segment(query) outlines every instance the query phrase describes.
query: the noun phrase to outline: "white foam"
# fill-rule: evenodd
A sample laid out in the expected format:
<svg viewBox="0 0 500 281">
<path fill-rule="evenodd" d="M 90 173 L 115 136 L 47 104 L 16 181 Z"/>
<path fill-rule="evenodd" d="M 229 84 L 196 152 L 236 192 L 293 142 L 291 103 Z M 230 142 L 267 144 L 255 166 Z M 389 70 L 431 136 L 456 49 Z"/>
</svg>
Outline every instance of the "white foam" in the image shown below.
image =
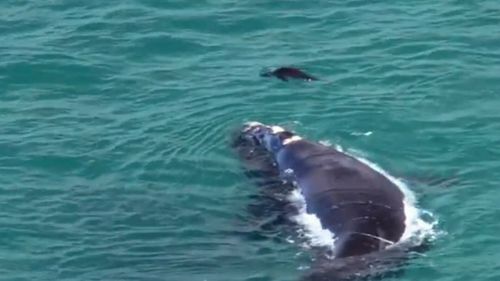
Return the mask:
<svg viewBox="0 0 500 281">
<path fill-rule="evenodd" d="M 323 228 L 318 217 L 316 215 L 307 213 L 306 208 L 306 204 L 304 198 L 300 192 L 298 188 L 293 190 L 288 199 L 295 205 L 299 212 L 292 219 L 297 223 L 303 227 L 304 232 L 302 233 L 307 239 L 311 246 L 318 246 L 333 247 L 335 241 L 335 237 L 333 233 L 327 229 Z"/>
<path fill-rule="evenodd" d="M 352 132 L 351 135 L 356 136 L 369 136 L 373 134 L 373 132 L 372 131 L 369 131 L 365 132 Z"/>
<path fill-rule="evenodd" d="M 319 143 L 325 146 L 331 147 L 330 146 L 332 145 L 330 141 L 328 140 L 320 140 Z"/>
</svg>

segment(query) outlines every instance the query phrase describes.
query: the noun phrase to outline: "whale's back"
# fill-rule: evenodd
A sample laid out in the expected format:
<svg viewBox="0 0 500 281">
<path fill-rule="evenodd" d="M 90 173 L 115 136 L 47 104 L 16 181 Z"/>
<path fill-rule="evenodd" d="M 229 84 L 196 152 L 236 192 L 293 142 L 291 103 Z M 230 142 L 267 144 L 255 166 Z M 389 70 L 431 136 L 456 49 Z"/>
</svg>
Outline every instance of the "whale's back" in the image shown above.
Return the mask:
<svg viewBox="0 0 500 281">
<path fill-rule="evenodd" d="M 339 237 L 336 247 L 336 255 L 342 257 L 365 254 L 382 249 L 400 239 L 405 229 L 404 195 L 397 186 L 383 175 L 353 157 L 329 147 L 316 143 L 305 141 L 301 141 L 288 145 L 277 158 L 281 169 L 292 169 L 296 175 L 296 181 L 304 197 L 308 212 L 317 215 L 323 227 L 329 229 Z"/>
</svg>

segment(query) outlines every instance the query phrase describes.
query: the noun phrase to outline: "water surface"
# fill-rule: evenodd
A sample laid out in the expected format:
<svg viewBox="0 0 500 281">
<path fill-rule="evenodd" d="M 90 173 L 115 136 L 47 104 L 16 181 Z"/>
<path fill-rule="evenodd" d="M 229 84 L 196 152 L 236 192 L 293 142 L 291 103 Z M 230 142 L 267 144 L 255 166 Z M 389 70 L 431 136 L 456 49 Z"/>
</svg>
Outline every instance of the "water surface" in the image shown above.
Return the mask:
<svg viewBox="0 0 500 281">
<path fill-rule="evenodd" d="M 310 261 L 307 251 L 299 245 L 268 237 L 255 241 L 242 234 L 257 232 L 256 222 L 249 218 L 246 207 L 257 190 L 244 176 L 227 142 L 231 129 L 251 119 L 292 128 L 307 138 L 329 142 L 357 152 L 397 177 L 451 176 L 459 180 L 447 187 L 412 185 L 419 207 L 435 214 L 441 234 L 425 256 L 412 262 L 398 280 L 500 280 L 499 208 L 500 164 L 500 95 L 500 40 L 499 31 L 500 4 L 496 1 L 407 1 L 398 4 L 391 1 L 255 1 L 13 1 L 0 2 L 0 236 L 0 280 L 112 280 L 233 281 L 296 280 Z M 258 77 L 261 68 L 293 64 L 322 79 L 316 83 L 284 82 Z"/>
</svg>

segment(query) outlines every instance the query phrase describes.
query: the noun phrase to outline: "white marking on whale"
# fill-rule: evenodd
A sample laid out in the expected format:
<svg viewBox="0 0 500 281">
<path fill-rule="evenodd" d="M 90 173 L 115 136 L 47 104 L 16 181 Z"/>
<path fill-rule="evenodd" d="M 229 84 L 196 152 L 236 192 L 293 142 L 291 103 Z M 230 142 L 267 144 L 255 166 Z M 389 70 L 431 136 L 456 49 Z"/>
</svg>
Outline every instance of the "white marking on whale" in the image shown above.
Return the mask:
<svg viewBox="0 0 500 281">
<path fill-rule="evenodd" d="M 279 126 L 271 126 L 271 129 L 274 134 L 280 133 L 285 131 L 285 129 Z"/>
<path fill-rule="evenodd" d="M 296 135 L 295 135 L 291 137 L 286 139 L 283 141 L 283 145 L 285 145 L 285 146 L 292 143 L 297 141 L 302 140 L 302 138 Z"/>
</svg>

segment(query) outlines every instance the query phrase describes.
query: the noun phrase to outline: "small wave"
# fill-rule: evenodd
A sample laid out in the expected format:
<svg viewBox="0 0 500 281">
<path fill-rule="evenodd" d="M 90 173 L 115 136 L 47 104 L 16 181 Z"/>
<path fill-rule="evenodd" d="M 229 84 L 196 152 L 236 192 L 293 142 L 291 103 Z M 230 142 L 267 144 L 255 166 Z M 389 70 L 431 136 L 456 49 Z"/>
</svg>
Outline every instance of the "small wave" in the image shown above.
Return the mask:
<svg viewBox="0 0 500 281">
<path fill-rule="evenodd" d="M 351 135 L 356 136 L 369 136 L 373 134 L 373 132 L 372 131 L 369 131 L 365 132 L 352 132 Z"/>
</svg>

